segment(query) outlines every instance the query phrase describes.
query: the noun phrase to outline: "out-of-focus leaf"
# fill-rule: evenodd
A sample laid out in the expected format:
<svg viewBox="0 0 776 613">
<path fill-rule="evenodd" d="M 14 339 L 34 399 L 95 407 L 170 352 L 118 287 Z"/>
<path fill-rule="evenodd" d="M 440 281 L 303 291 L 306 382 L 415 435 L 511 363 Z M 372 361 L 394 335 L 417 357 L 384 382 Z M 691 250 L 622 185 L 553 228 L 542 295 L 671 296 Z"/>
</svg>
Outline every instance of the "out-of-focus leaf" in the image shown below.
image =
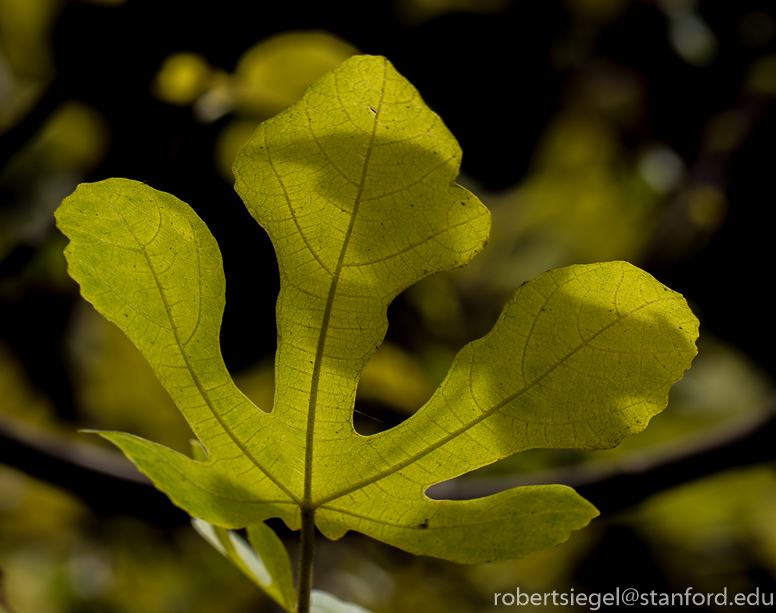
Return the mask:
<svg viewBox="0 0 776 613">
<path fill-rule="evenodd" d="M 651 543 L 658 558 L 665 566 L 676 585 L 696 585 L 698 590 L 746 589 L 749 579 L 745 576 L 758 566 L 776 571 L 776 533 L 773 518 L 776 513 L 776 474 L 772 466 L 761 465 L 729 470 L 661 492 L 650 498 L 629 516 L 629 520 Z"/>
<path fill-rule="evenodd" d="M 248 368 L 235 374 L 234 379 L 238 387 L 259 407 L 268 407 L 272 406 L 274 397 L 274 363 L 271 358 L 254 364 Z"/>
<path fill-rule="evenodd" d="M 1 567 L 0 570 L 0 612 L 5 613 L 14 613 L 9 604 L 6 597 L 5 593 L 5 576 Z"/>
<path fill-rule="evenodd" d="M 382 344 L 363 370 L 357 392 L 357 400 L 369 400 L 379 402 L 406 414 L 415 411 L 430 398 L 434 388 L 425 374 L 418 360 L 398 346 L 387 342 Z"/>
<path fill-rule="evenodd" d="M 243 538 L 233 531 L 215 526 L 194 517 L 191 522 L 199 534 L 240 569 L 248 578 L 288 612 L 293 613 L 296 600 L 293 583 L 293 577 L 289 558 L 284 546 L 272 529 L 262 523 L 249 526 L 248 531 L 250 545 Z"/>
<path fill-rule="evenodd" d="M 755 92 L 774 97 L 776 97 L 776 53 L 772 53 L 759 58 L 752 63 L 747 76 L 747 88 Z"/>
<path fill-rule="evenodd" d="M 35 147 L 44 155 L 43 163 L 54 169 L 80 172 L 90 169 L 104 156 L 107 146 L 108 127 L 106 121 L 98 111 L 82 103 L 73 101 L 63 104 L 46 123 Z"/>
<path fill-rule="evenodd" d="M 372 613 L 364 608 L 354 604 L 344 602 L 324 591 L 320 590 L 312 590 L 311 595 L 311 613 Z"/>
<path fill-rule="evenodd" d="M 0 41 L 2 41 L 2 61 L 5 69 L 0 77 L 2 88 L 0 99 L 0 133 L 23 115 L 38 98 L 54 74 L 54 69 L 49 36 L 50 28 L 58 13 L 59 4 L 52 0 L 0 0 Z"/>
<path fill-rule="evenodd" d="M 192 103 L 207 90 L 212 78 L 212 70 L 206 59 L 199 54 L 188 52 L 179 52 L 168 56 L 163 62 L 154 80 L 153 89 L 156 96 L 167 103 L 184 106 Z"/>
<path fill-rule="evenodd" d="M 217 100 L 225 94 L 228 98 L 228 106 L 239 116 L 226 125 L 219 136 L 216 147 L 216 163 L 220 173 L 231 184 L 234 180 L 231 166 L 240 150 L 248 141 L 260 122 L 278 113 L 299 100 L 307 87 L 328 71 L 359 51 L 353 46 L 326 31 L 295 31 L 276 34 L 254 45 L 241 56 L 234 74 L 229 77 L 225 92 L 213 91 L 203 97 L 202 102 L 209 102 L 209 97 Z"/>
<path fill-rule="evenodd" d="M 232 170 L 232 165 L 235 158 L 241 149 L 249 140 L 260 122 L 258 119 L 234 119 L 227 124 L 222 130 L 219 135 L 216 144 L 216 165 L 219 172 L 224 179 L 229 183 L 233 183 L 234 177 Z"/>
<path fill-rule="evenodd" d="M 308 86 L 352 55 L 358 53 L 356 48 L 326 31 L 300 31 L 281 33 L 266 39 L 247 50 L 241 57 L 235 71 L 234 93 L 236 109 L 244 113 L 250 113 L 261 118 L 270 117 L 299 100 Z"/>
</svg>

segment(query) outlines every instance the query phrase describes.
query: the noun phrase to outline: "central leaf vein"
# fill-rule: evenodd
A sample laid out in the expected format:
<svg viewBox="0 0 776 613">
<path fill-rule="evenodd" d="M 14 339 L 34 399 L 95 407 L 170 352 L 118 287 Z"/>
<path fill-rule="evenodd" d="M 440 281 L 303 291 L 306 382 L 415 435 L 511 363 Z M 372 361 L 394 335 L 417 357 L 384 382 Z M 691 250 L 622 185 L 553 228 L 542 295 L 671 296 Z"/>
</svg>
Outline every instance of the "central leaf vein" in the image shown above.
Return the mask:
<svg viewBox="0 0 776 613">
<path fill-rule="evenodd" d="M 325 354 L 325 346 L 329 330 L 330 321 L 338 284 L 355 223 L 366 180 L 370 160 L 376 136 L 378 121 L 384 96 L 385 80 L 383 79 L 382 90 L 379 95 L 375 116 L 372 122 L 372 131 L 362 168 L 362 172 L 358 186 L 358 191 L 355 197 L 351 216 L 332 278 L 323 315 L 313 368 L 307 418 L 305 460 L 304 507 L 315 508 L 312 499 L 312 478 L 314 454 L 314 446 L 315 418 L 323 359 Z"/>
</svg>

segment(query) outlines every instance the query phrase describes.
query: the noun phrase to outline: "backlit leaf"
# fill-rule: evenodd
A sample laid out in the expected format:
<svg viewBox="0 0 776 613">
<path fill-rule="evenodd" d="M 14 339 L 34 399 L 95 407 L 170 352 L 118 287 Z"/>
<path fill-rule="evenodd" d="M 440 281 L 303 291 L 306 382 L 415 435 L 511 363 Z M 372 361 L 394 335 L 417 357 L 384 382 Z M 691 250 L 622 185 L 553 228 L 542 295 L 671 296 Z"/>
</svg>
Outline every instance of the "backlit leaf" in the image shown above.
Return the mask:
<svg viewBox="0 0 776 613">
<path fill-rule="evenodd" d="M 470 501 L 431 500 L 425 489 L 525 449 L 541 447 L 595 449 L 614 446 L 626 435 L 640 431 L 666 404 L 669 387 L 690 367 L 698 324 L 682 297 L 625 261 L 551 270 L 520 287 L 490 334 L 464 348 L 432 398 L 401 426 L 364 438 L 353 429 L 353 407 L 359 375 L 386 335 L 388 303 L 403 289 L 428 275 L 466 264 L 487 242 L 490 215 L 474 195 L 454 183 L 461 161 L 461 149 L 439 118 L 425 106 L 417 91 L 383 58 L 356 55 L 312 85 L 301 101 L 260 126 L 235 162 L 236 187 L 253 216 L 269 233 L 278 257 L 282 285 L 277 305 L 278 348 L 275 366 L 275 401 L 270 413 L 257 408 L 235 386 L 222 360 L 217 337 L 224 306 L 224 279 L 217 244 L 199 218 L 179 199 L 120 178 L 80 187 L 58 210 L 58 225 L 72 240 L 67 252 L 71 274 L 100 312 L 122 328 L 143 352 L 208 452 L 206 461 L 198 461 L 127 433 L 106 433 L 178 506 L 209 523 L 228 528 L 249 526 L 279 516 L 293 529 L 301 527 L 301 509 L 314 514 L 318 529 L 336 539 L 352 528 L 412 552 L 462 562 L 511 559 L 560 543 L 598 513 L 592 505 L 564 486 L 525 487 Z"/>
</svg>

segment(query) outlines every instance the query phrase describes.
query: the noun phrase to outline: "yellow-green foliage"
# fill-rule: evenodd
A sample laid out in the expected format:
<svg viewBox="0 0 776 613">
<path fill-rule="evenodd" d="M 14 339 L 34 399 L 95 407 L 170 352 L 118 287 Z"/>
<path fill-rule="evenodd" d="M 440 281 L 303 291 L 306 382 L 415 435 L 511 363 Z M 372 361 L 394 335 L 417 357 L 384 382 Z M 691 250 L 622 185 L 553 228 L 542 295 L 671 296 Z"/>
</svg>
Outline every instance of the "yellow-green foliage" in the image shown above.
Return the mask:
<svg viewBox="0 0 776 613">
<path fill-rule="evenodd" d="M 120 178 L 81 186 L 58 209 L 58 225 L 72 242 L 66 251 L 70 273 L 80 284 L 83 295 L 132 339 L 151 365 L 208 454 L 195 459 L 127 433 L 102 433 L 120 447 L 175 503 L 194 516 L 221 528 L 249 528 L 275 516 L 297 530 L 305 514 L 331 539 L 353 529 L 411 552 L 466 563 L 517 558 L 559 544 L 598 513 L 570 488 L 555 485 L 517 488 L 468 502 L 431 500 L 425 489 L 528 448 L 607 448 L 647 426 L 648 420 L 666 406 L 669 387 L 682 376 L 694 356 L 698 324 L 682 297 L 627 262 L 596 263 L 552 270 L 519 287 L 490 334 L 464 347 L 429 402 L 397 428 L 363 437 L 353 429 L 353 408 L 359 375 L 384 338 L 388 303 L 404 288 L 436 272 L 465 265 L 488 242 L 490 214 L 475 196 L 455 183 L 462 154 L 455 139 L 414 89 L 383 57 L 354 56 L 313 84 L 299 102 L 260 126 L 235 162 L 236 187 L 251 213 L 272 237 L 282 278 L 277 310 L 278 343 L 274 406 L 258 408 L 236 387 L 221 357 L 218 335 L 225 302 L 225 283 L 218 246 L 206 226 L 184 202 L 142 184 Z M 291 611 L 290 596 L 273 597 Z"/>
</svg>

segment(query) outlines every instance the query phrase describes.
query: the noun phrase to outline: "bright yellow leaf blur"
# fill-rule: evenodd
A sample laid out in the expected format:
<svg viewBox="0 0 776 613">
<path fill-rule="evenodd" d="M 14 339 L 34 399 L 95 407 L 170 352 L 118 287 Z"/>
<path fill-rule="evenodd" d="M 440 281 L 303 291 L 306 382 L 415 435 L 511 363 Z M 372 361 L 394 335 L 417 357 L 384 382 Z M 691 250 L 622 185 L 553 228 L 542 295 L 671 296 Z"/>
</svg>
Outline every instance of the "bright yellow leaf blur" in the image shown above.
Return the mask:
<svg viewBox="0 0 776 613">
<path fill-rule="evenodd" d="M 78 101 L 70 101 L 58 109 L 47 121 L 40 136 L 39 146 L 43 152 L 44 163 L 52 169 L 82 172 L 97 164 L 105 154 L 108 144 L 108 127 L 102 115 L 92 108 Z"/>
<path fill-rule="evenodd" d="M 237 117 L 226 125 L 219 136 L 216 148 L 216 166 L 226 181 L 230 183 L 234 181 L 231 167 L 239 151 L 249 139 L 260 122 L 273 116 L 300 99 L 306 88 L 328 71 L 358 52 L 357 48 L 325 31 L 300 31 L 281 33 L 264 40 L 250 48 L 241 56 L 235 71 L 221 87 L 214 86 L 200 101 L 200 114 L 210 117 L 219 115 L 206 106 L 232 107 Z"/>
<path fill-rule="evenodd" d="M 367 364 L 362 373 L 357 391 L 357 400 L 370 400 L 380 402 L 405 414 L 414 412 L 429 399 L 434 390 L 434 386 L 425 375 L 418 359 L 392 343 L 384 342 Z"/>
<path fill-rule="evenodd" d="M 183 106 L 191 104 L 207 90 L 212 78 L 212 70 L 206 59 L 197 53 L 179 52 L 171 55 L 166 58 L 156 76 L 152 89 L 155 95 L 160 99 L 171 104 Z"/>
<path fill-rule="evenodd" d="M 307 87 L 327 72 L 358 52 L 355 47 L 327 32 L 314 31 L 310 32 L 292 32 L 282 33 L 262 41 L 245 52 L 239 60 L 235 74 L 235 104 L 238 110 L 264 118 L 272 116 L 299 100 Z"/>
<path fill-rule="evenodd" d="M 34 104 L 54 75 L 53 61 L 49 39 L 49 33 L 60 3 L 55 0 L 0 0 L 0 132 L 13 124 Z"/>
<path fill-rule="evenodd" d="M 725 587 L 733 593 L 750 589 L 746 577 L 747 570 L 757 564 L 752 555 L 764 566 L 776 572 L 776 535 L 773 519 L 776 508 L 776 474 L 770 466 L 762 465 L 725 471 L 657 494 L 641 506 L 634 519 L 638 521 L 638 529 L 652 541 L 656 554 L 670 571 L 676 585 L 695 585 L 697 590 L 720 591 Z"/>
</svg>

